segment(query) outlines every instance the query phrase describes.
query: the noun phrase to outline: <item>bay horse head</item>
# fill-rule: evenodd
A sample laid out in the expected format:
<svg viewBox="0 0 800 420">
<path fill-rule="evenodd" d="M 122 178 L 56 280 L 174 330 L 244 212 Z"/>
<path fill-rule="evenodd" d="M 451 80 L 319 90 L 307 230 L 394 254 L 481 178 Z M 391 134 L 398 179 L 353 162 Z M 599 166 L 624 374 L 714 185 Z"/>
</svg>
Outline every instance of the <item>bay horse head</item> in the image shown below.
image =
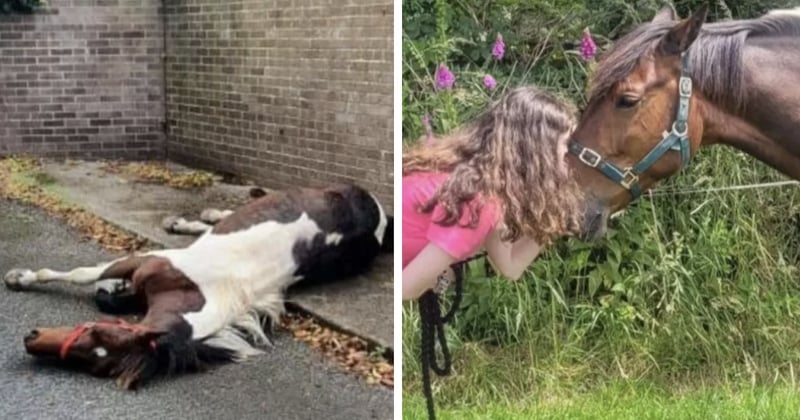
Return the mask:
<svg viewBox="0 0 800 420">
<path fill-rule="evenodd" d="M 38 357 L 59 359 L 79 369 L 85 370 L 97 376 L 117 376 L 121 386 L 128 388 L 134 385 L 142 372 L 138 372 L 139 362 L 150 354 L 157 351 L 156 341 L 163 333 L 139 324 L 131 324 L 121 319 L 109 319 L 95 322 L 89 322 L 73 327 L 37 328 L 31 331 L 24 339 L 24 344 L 28 353 Z"/>
<path fill-rule="evenodd" d="M 727 21 L 705 24 L 708 8 L 704 6 L 685 19 L 677 21 L 672 9 L 664 9 L 650 22 L 641 25 L 616 42 L 600 61 L 590 83 L 591 89 L 586 108 L 570 142 L 568 161 L 587 199 L 584 235 L 591 240 L 605 233 L 608 216 L 622 209 L 659 181 L 675 174 L 688 163 L 702 145 L 726 144 L 749 154 L 796 180 L 800 178 L 800 138 L 796 134 L 800 129 L 800 9 L 774 11 L 757 19 Z"/>
<path fill-rule="evenodd" d="M 678 172 L 686 164 L 699 147 L 702 125 L 690 110 L 697 100 L 693 93 L 686 52 L 698 36 L 708 11 L 707 7 L 703 7 L 686 19 L 676 23 L 671 9 L 664 9 L 649 23 L 641 26 L 617 42 L 600 63 L 593 79 L 593 87 L 588 103 L 569 145 L 571 166 L 587 197 L 584 234 L 591 239 L 601 236 L 605 231 L 609 215 L 623 208 L 656 182 Z"/>
</svg>

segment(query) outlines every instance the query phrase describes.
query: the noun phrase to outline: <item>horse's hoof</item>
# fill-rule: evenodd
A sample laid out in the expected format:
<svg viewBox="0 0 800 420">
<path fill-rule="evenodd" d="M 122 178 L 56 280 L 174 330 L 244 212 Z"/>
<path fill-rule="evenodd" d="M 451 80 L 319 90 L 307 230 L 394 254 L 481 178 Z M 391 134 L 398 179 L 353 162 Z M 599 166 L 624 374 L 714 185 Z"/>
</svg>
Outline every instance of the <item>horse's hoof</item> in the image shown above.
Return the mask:
<svg viewBox="0 0 800 420">
<path fill-rule="evenodd" d="M 215 223 L 221 219 L 219 210 L 211 208 L 202 211 L 200 215 L 200 220 L 206 223 L 210 223 L 211 224 Z"/>
<path fill-rule="evenodd" d="M 121 293 L 127 291 L 130 287 L 130 281 L 122 279 L 105 279 L 99 281 L 95 283 L 95 291 L 97 292 L 102 291 L 111 294 L 116 294 Z"/>
<path fill-rule="evenodd" d="M 178 216 L 168 216 L 162 220 L 162 228 L 169 233 L 176 233 L 176 228 L 180 223 L 185 223 L 184 219 Z"/>
<path fill-rule="evenodd" d="M 112 315 L 123 315 L 137 313 L 142 313 L 146 312 L 146 306 L 142 305 L 141 300 L 138 296 L 132 293 L 123 292 L 117 293 L 110 293 L 104 289 L 100 289 L 95 293 L 94 300 L 96 305 L 101 312 Z"/>
<path fill-rule="evenodd" d="M 4 277 L 4 284 L 8 289 L 16 291 L 22 290 L 25 286 L 29 285 L 35 281 L 36 275 L 33 271 L 26 269 L 11 269 Z"/>
</svg>

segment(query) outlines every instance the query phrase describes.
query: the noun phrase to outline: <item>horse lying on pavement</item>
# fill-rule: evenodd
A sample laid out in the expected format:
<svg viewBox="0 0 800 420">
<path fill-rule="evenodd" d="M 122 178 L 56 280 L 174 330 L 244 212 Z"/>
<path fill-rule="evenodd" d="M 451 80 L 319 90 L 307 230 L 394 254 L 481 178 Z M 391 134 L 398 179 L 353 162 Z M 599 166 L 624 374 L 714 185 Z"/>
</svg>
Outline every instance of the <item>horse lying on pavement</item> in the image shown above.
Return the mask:
<svg viewBox="0 0 800 420">
<path fill-rule="evenodd" d="M 187 248 L 152 251 L 119 259 L 93 267 L 81 267 L 68 271 L 13 269 L 3 277 L 7 287 L 18 290 L 34 284 L 59 281 L 82 285 L 115 278 L 127 286 L 119 290 L 98 290 L 96 300 L 101 310 L 114 313 L 146 312 L 143 319 L 134 324 L 118 319 L 86 323 L 73 327 L 39 328 L 33 330 L 23 339 L 27 352 L 38 357 L 58 358 L 98 376 L 115 377 L 119 386 L 125 389 L 134 388 L 156 375 L 195 371 L 212 364 L 239 360 L 262 352 L 261 348 L 270 342 L 263 328 L 276 320 L 284 310 L 284 292 L 289 286 L 299 283 L 331 282 L 365 272 L 379 253 L 392 251 L 393 220 L 373 195 L 358 186 L 347 185 L 321 189 L 302 189 L 274 192 L 256 199 L 221 217 Z"/>
</svg>

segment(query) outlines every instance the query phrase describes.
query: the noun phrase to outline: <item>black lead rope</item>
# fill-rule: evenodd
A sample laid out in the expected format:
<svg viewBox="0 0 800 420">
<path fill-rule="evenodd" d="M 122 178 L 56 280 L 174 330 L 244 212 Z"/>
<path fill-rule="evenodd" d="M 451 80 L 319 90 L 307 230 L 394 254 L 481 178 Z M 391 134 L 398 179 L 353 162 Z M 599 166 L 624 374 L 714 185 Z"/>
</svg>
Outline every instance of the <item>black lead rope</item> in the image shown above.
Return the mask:
<svg viewBox="0 0 800 420">
<path fill-rule="evenodd" d="M 444 332 L 444 326 L 452 321 L 461 303 L 463 295 L 463 285 L 464 273 L 467 263 L 485 256 L 485 254 L 480 254 L 465 260 L 451 265 L 455 278 L 455 295 L 450 308 L 443 317 L 438 293 L 431 290 L 426 291 L 418 300 L 421 323 L 421 356 L 423 391 L 426 401 L 429 420 L 435 420 L 435 410 L 431 382 L 430 370 L 441 376 L 448 376 L 451 372 L 452 360 Z M 440 365 L 436 353 L 436 344 L 437 340 L 442 356 Z"/>
</svg>

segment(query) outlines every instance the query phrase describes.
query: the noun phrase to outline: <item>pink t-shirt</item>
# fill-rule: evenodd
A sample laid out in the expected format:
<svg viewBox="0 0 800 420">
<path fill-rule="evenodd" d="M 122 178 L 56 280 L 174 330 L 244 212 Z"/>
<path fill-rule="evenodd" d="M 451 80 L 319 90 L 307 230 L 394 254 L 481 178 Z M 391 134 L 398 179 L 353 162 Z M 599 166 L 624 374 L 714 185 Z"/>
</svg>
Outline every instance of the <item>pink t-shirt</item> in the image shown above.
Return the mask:
<svg viewBox="0 0 800 420">
<path fill-rule="evenodd" d="M 470 215 L 468 211 L 462 212 L 462 218 L 458 224 L 446 228 L 432 221 L 440 220 L 444 210 L 438 204 L 431 213 L 424 213 L 418 210 L 422 206 L 434 195 L 449 175 L 444 173 L 415 173 L 403 177 L 402 217 L 402 256 L 404 269 L 429 243 L 436 244 L 456 260 L 463 260 L 479 251 L 491 231 L 499 220 L 499 214 L 498 207 L 491 203 L 484 203 L 479 214 L 479 223 L 473 228 L 460 226 L 468 223 Z M 475 205 L 475 200 L 467 205 Z"/>
</svg>

